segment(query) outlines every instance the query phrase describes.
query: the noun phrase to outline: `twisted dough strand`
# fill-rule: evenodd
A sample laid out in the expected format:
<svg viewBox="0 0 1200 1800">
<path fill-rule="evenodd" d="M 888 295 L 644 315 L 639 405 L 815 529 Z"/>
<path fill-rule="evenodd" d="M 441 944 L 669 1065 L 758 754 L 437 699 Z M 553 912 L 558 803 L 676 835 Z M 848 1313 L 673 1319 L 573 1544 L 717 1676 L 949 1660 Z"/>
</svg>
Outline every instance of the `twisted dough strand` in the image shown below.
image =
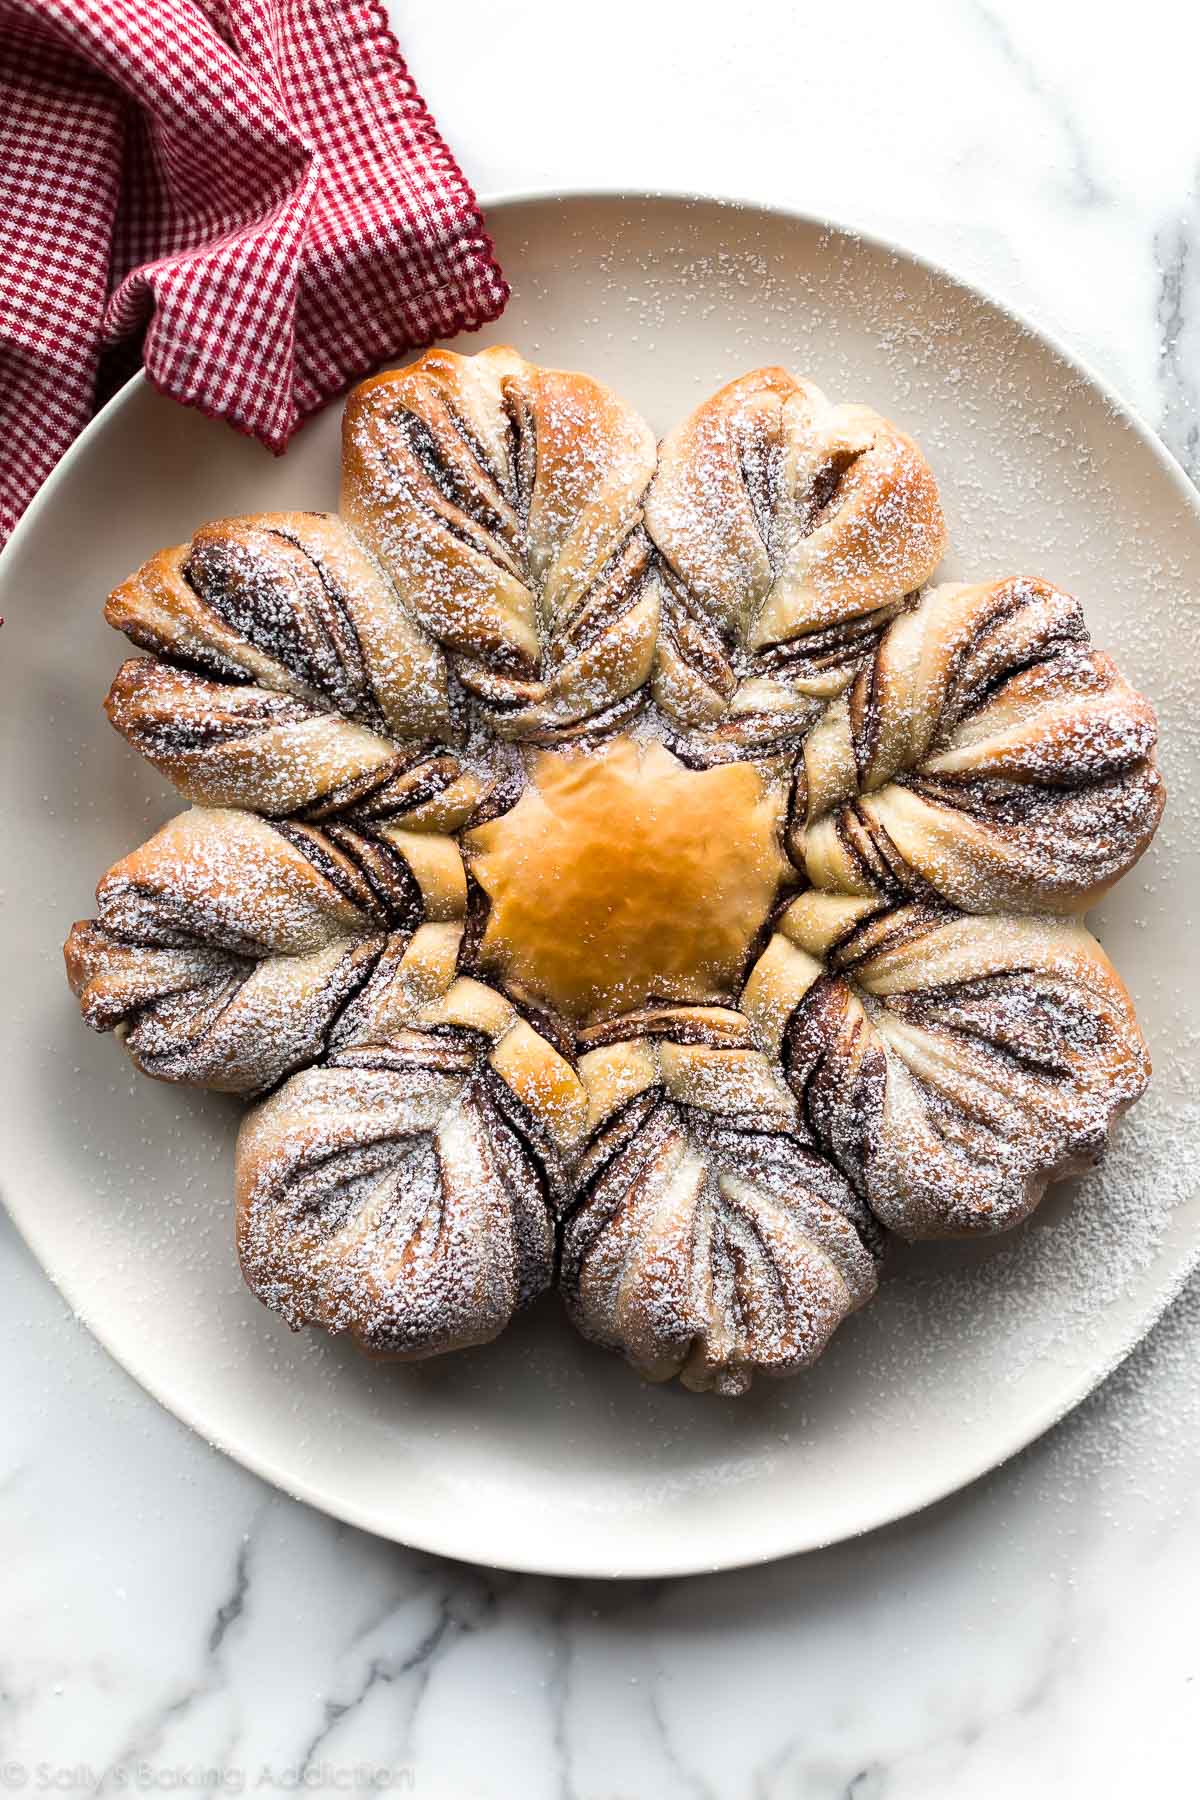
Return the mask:
<svg viewBox="0 0 1200 1800">
<path fill-rule="evenodd" d="M 272 825 L 248 813 L 198 809 L 182 815 L 107 873 L 97 888 L 98 918 L 75 924 L 65 947 L 68 977 L 87 1023 L 100 1032 L 118 1028 L 134 1062 L 149 1075 L 246 1094 L 260 1093 L 292 1069 L 322 1054 L 339 1020 L 343 1042 L 355 1016 L 388 1019 L 402 998 L 444 988 L 456 967 L 467 893 L 461 858 L 453 839 L 386 829 L 366 835 L 343 826 Z"/>
<path fill-rule="evenodd" d="M 406 612 L 388 579 L 338 517 L 327 514 L 293 512 L 220 520 L 201 528 L 187 545 L 161 551 L 110 596 L 105 618 L 140 648 L 224 680 L 244 681 L 313 701 L 397 738 L 437 735 L 449 728 L 449 705 L 443 658 Z"/>
<path fill-rule="evenodd" d="M 650 675 L 660 613 L 649 542 L 642 526 L 642 501 L 656 462 L 654 440 L 646 425 L 608 389 L 585 376 L 538 368 L 499 346 L 469 358 L 442 351 L 429 352 L 409 369 L 364 382 L 349 398 L 344 421 L 343 512 L 369 544 L 426 630 L 453 656 L 458 677 L 489 714 L 499 735 L 546 742 L 633 702 Z"/>
<path fill-rule="evenodd" d="M 779 1056 L 809 1128 L 885 1226 L 911 1238 L 1004 1230 L 1033 1210 L 1048 1182 L 1084 1168 L 1102 1155 L 1113 1120 L 1144 1092 L 1151 1067 L 1128 995 L 1096 941 L 1074 920 L 1015 916 L 982 918 L 919 906 L 889 909 L 876 902 L 811 892 L 793 902 L 747 983 L 740 1000 L 766 1053 Z"/>
<path fill-rule="evenodd" d="M 454 830 L 466 822 L 484 798 L 485 786 L 456 753 L 432 743 L 400 743 L 302 699 L 259 686 L 223 683 L 153 659 L 133 658 L 121 665 L 105 704 L 110 722 L 191 802 L 208 807 L 241 807 L 272 817 L 326 818 L 341 813 L 401 818 L 408 829 Z"/>
<path fill-rule="evenodd" d="M 820 711 L 820 702 L 841 690 L 879 627 L 933 571 L 944 548 L 944 528 L 934 479 L 915 444 L 867 407 L 831 405 L 819 389 L 769 367 L 736 380 L 706 402 L 665 440 L 646 504 L 647 527 L 668 568 L 653 692 L 659 705 L 680 726 L 687 756 L 701 761 L 762 752 L 801 735 Z"/>
<path fill-rule="evenodd" d="M 623 1354 L 645 1378 L 659 1382 L 675 1376 L 695 1391 L 743 1392 L 756 1372 L 785 1375 L 815 1360 L 842 1319 L 874 1293 L 876 1243 L 868 1214 L 830 1166 L 797 1134 L 796 1108 L 767 1059 L 754 1047 L 745 1018 L 720 1008 L 681 1007 L 632 1014 L 585 1033 L 580 1073 L 588 1093 L 590 1134 L 576 1176 L 576 1195 L 563 1237 L 562 1284 L 568 1310 L 583 1334 Z"/>
<path fill-rule="evenodd" d="M 321 1066 L 305 1070 L 249 1115 L 238 1138 L 238 1243 L 244 1274 L 252 1290 L 296 1328 L 309 1323 L 348 1333 L 369 1353 L 409 1360 L 490 1341 L 553 1277 L 556 1212 L 563 1196 L 564 1160 L 583 1128 L 587 1104 L 574 1069 L 501 996 L 473 981 L 457 980 L 442 998 L 416 1011 L 415 1023 L 370 1042 L 334 1050 Z"/>
<path fill-rule="evenodd" d="M 190 544 L 159 552 L 109 597 L 105 618 L 153 656 L 124 663 L 105 703 L 110 722 L 190 800 L 208 805 L 237 805 L 275 816 L 352 807 L 368 796 L 402 791 L 416 756 L 412 739 L 445 740 L 455 733 L 444 659 L 407 614 L 384 574 L 338 518 L 324 514 L 276 513 L 214 522 L 196 533 Z M 446 820 L 465 817 L 480 793 L 458 769 L 456 803 L 442 809 Z"/>
<path fill-rule="evenodd" d="M 196 808 L 178 816 L 101 878 L 96 897 L 100 921 L 109 931 L 132 942 L 163 945 L 201 943 L 243 955 L 303 954 L 323 947 L 336 938 L 395 925 L 413 928 L 422 921 L 462 918 L 467 888 L 459 849 L 452 838 L 385 827 L 357 829 L 335 822 L 320 827 L 295 821 L 274 823 L 237 810 Z"/>
<path fill-rule="evenodd" d="M 1166 795 L 1154 758 L 1157 728 L 1152 706 L 1129 686 L 1108 656 L 1091 649 L 1078 601 L 1043 581 L 1014 578 L 996 583 L 938 588 L 887 627 L 845 696 L 833 702 L 807 739 L 793 809 L 791 855 L 817 888 L 859 896 L 940 898 L 968 911 L 1083 911 L 1141 856 L 1156 829 Z"/>
</svg>

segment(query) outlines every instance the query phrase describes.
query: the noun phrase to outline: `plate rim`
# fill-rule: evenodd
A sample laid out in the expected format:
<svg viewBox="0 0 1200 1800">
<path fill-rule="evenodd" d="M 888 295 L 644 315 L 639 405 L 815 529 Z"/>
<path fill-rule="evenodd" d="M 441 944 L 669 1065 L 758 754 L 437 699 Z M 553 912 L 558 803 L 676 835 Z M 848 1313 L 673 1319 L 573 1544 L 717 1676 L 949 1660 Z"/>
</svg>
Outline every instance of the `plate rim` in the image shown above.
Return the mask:
<svg viewBox="0 0 1200 1800">
<path fill-rule="evenodd" d="M 7 1201 L 16 1183 L 2 1175 L 4 1208 L 17 1234 L 55 1290 L 112 1361 L 170 1415 L 222 1454 L 291 1498 L 372 1535 L 429 1554 L 478 1566 L 569 1579 L 679 1578 L 749 1568 L 848 1542 L 911 1518 L 956 1495 L 1007 1462 L 1049 1431 L 1110 1378 L 1170 1307 L 1200 1262 L 1199 1240 L 1107 1352 L 1100 1366 L 1090 1361 L 1068 1386 L 1021 1420 L 1021 1426 L 955 1474 L 948 1486 L 943 1476 L 921 1482 L 899 1511 L 886 1503 L 875 1516 L 842 1531 L 817 1534 L 797 1543 L 784 1528 L 762 1544 L 698 1563 L 694 1556 L 668 1557 L 657 1551 L 649 1561 L 556 1557 L 552 1563 L 512 1553 L 495 1556 L 466 1548 L 449 1533 L 399 1529 L 314 1480 L 307 1480 L 247 1446 L 234 1447 L 165 1386 L 141 1358 L 116 1350 L 84 1301 L 40 1251 L 33 1232 Z M 1156 431 L 1107 378 L 1053 330 L 950 264 L 853 220 L 724 192 L 678 188 L 644 189 L 583 185 L 498 189 L 479 196 L 486 227 L 489 214 L 525 206 L 599 201 L 630 205 L 695 205 L 762 214 L 859 242 L 871 250 L 895 257 L 984 304 L 1040 345 L 1097 393 L 1116 420 L 1131 430 L 1200 525 L 1200 491 Z M 16 552 L 37 529 L 63 481 L 92 444 L 150 383 L 141 369 L 114 393 L 68 448 L 37 491 L 0 553 L 0 592 Z"/>
</svg>

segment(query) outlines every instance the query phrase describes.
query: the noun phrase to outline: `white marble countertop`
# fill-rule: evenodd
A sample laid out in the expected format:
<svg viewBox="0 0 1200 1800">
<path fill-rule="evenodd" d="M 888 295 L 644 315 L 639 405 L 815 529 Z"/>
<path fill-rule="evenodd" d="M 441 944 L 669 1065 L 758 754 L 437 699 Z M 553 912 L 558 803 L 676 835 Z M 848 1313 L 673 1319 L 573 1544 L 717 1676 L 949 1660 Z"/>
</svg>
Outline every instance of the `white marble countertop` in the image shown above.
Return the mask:
<svg viewBox="0 0 1200 1800">
<path fill-rule="evenodd" d="M 375 1541 L 280 1496 L 193 1437 L 131 1383 L 78 1327 L 7 1225 L 0 1227 L 0 1512 L 6 1563 L 0 1594 L 0 1785 L 37 1791 L 232 1791 L 413 1792 L 428 1800 L 719 1796 L 719 1800 L 1102 1797 L 1193 1791 L 1200 1699 L 1196 1606 L 1200 1571 L 1200 1279 L 1108 1384 L 1045 1440 L 968 1492 L 868 1540 L 743 1574 L 647 1585 L 560 1582 L 471 1571 Z M 414 73 L 480 192 L 573 185 L 703 189 L 787 203 L 889 234 L 974 278 L 1047 325 L 1100 368 L 1200 475 L 1200 226 L 1194 96 L 1200 17 L 1158 0 L 1118 19 L 1040 0 L 829 7 L 610 0 L 599 10 L 540 0 L 456 6 L 401 0 L 390 9 Z"/>
</svg>

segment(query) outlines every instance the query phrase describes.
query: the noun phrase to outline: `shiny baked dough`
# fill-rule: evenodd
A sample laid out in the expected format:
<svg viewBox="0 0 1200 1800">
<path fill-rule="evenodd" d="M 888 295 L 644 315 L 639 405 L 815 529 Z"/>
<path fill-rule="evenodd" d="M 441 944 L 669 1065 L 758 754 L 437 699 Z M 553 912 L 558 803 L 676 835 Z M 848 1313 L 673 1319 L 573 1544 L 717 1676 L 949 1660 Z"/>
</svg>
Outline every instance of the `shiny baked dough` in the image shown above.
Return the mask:
<svg viewBox="0 0 1200 1800">
<path fill-rule="evenodd" d="M 706 1000 L 734 993 L 749 950 L 783 883 L 795 878 L 780 845 L 786 787 L 745 763 L 692 772 L 661 745 L 617 737 L 595 752 L 540 752 L 530 764 L 528 786 L 513 809 L 463 838 L 469 868 L 491 901 L 480 957 L 484 969 L 548 1002 L 574 1020 L 635 1008 L 649 999 Z"/>
</svg>

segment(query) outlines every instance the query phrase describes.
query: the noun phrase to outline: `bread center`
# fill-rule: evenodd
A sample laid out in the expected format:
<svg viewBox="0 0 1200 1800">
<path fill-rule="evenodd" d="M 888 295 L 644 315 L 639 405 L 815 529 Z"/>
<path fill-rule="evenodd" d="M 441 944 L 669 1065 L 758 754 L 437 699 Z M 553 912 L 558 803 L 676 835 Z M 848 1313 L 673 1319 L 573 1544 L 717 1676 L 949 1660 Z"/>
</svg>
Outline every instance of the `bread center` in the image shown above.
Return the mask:
<svg viewBox="0 0 1200 1800">
<path fill-rule="evenodd" d="M 780 842 L 786 789 L 749 762 L 691 771 L 660 744 L 639 744 L 622 736 L 599 750 L 545 751 L 531 757 L 526 791 L 510 812 L 467 834 L 464 844 L 472 871 L 492 902 L 480 953 L 484 970 L 579 1022 L 632 1010 L 649 1000 L 722 1001 L 733 996 L 749 952 L 784 882 L 796 879 Z"/>
</svg>

